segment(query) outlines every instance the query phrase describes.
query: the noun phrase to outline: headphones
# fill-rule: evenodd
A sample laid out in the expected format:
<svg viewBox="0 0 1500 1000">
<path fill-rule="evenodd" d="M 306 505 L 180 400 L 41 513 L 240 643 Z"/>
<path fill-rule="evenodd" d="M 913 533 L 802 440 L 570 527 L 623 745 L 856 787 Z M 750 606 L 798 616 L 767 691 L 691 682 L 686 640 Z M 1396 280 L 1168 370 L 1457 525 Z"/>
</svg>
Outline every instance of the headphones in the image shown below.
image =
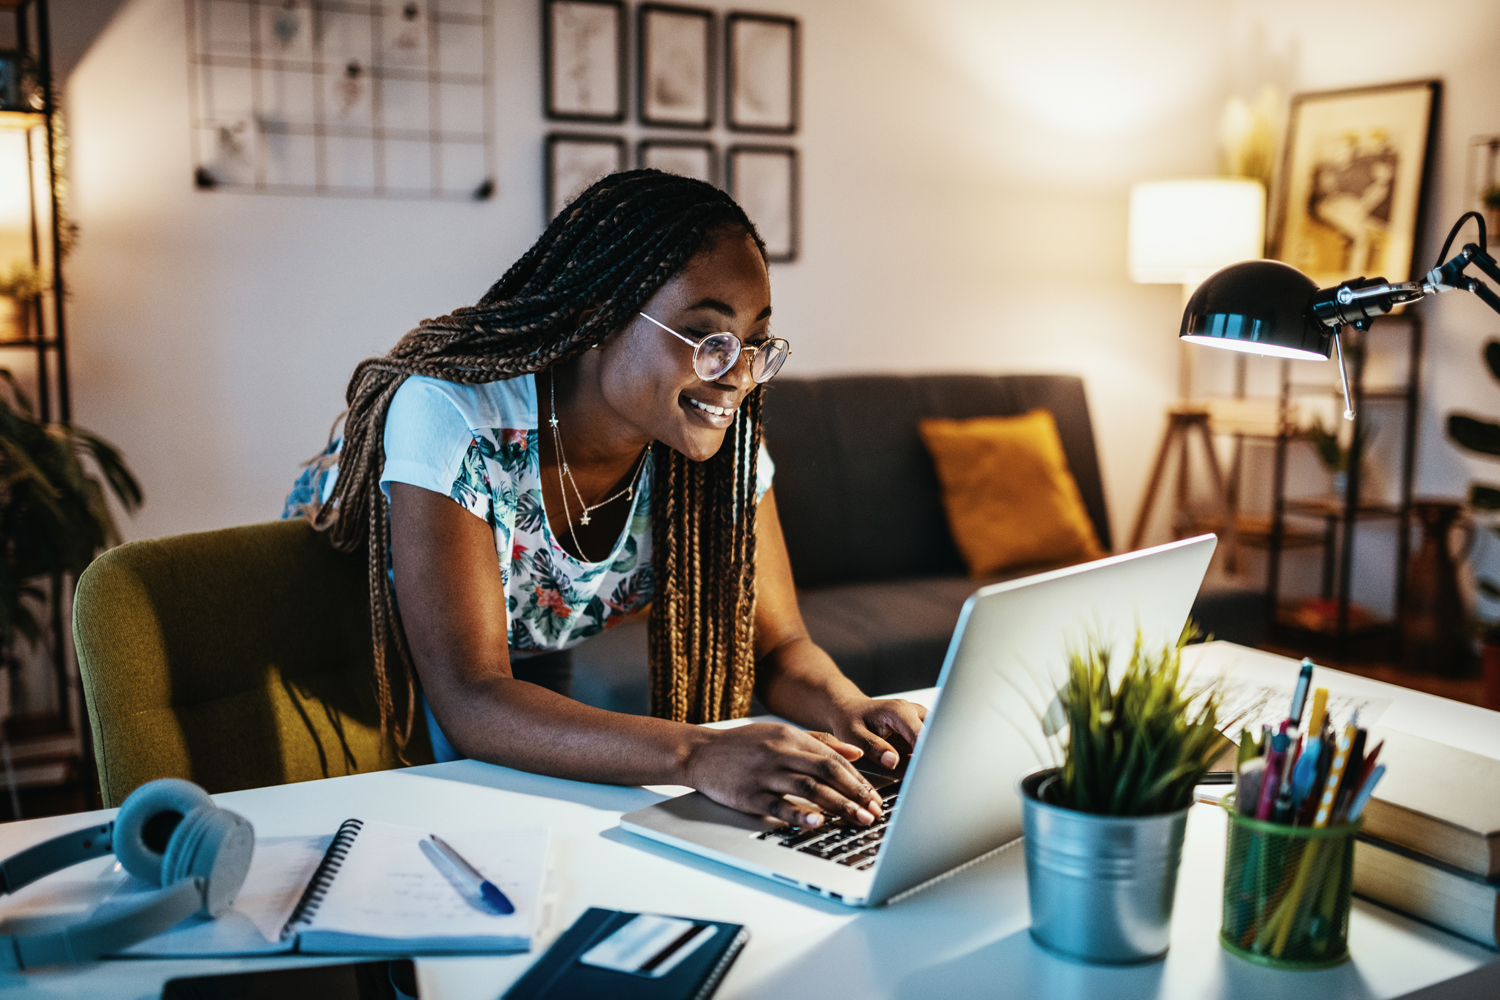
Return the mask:
<svg viewBox="0 0 1500 1000">
<path fill-rule="evenodd" d="M 0 862 L 0 895 L 12 893 L 43 876 L 85 860 L 114 853 L 127 872 L 145 882 L 162 887 L 137 901 L 79 922 L 59 922 L 56 916 L 0 923 L 0 971 L 18 971 L 32 967 L 89 961 L 121 950 L 164 931 L 197 912 L 216 919 L 233 905 L 247 874 L 254 848 L 254 828 L 244 817 L 215 805 L 203 788 L 185 780 L 168 778 L 145 783 L 126 799 L 112 823 L 90 827 L 48 840 Z"/>
</svg>

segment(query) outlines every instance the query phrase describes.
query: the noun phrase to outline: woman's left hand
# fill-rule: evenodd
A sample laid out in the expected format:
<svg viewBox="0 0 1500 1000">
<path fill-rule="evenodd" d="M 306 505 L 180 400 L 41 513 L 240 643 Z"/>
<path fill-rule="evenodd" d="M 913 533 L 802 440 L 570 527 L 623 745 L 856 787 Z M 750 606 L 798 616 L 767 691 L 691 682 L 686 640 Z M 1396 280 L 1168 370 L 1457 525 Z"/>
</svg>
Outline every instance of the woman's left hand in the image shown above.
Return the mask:
<svg viewBox="0 0 1500 1000">
<path fill-rule="evenodd" d="M 909 753 L 915 744 L 926 714 L 925 706 L 901 699 L 872 699 L 863 697 L 836 703 L 830 723 L 831 734 L 865 751 L 863 759 L 893 770 L 901 761 L 902 752 Z"/>
</svg>

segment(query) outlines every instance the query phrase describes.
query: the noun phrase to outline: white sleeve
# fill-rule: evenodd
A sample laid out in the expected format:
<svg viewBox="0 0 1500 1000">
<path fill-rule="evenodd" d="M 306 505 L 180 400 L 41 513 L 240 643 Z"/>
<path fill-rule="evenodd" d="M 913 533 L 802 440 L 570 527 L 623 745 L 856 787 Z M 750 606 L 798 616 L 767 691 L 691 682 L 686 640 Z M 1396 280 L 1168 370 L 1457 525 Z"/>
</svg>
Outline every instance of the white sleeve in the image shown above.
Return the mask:
<svg viewBox="0 0 1500 1000">
<path fill-rule="evenodd" d="M 451 494 L 464 458 L 474 439 L 473 432 L 451 398 L 429 379 L 414 376 L 404 382 L 393 398 L 387 415 L 384 432 L 385 461 L 380 477 L 381 489 L 389 496 L 388 482 L 400 482 L 420 487 L 447 496 Z"/>
<path fill-rule="evenodd" d="M 757 463 L 756 502 L 758 503 L 771 487 L 775 469 L 775 465 L 763 442 L 760 446 Z"/>
</svg>

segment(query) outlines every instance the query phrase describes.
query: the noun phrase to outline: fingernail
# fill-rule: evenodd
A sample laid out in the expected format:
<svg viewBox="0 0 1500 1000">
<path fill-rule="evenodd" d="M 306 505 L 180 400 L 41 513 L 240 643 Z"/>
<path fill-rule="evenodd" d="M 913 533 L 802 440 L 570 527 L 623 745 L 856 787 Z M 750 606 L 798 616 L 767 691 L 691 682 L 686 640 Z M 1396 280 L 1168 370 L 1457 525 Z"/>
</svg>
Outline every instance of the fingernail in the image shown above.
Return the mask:
<svg viewBox="0 0 1500 1000">
<path fill-rule="evenodd" d="M 856 807 L 856 818 L 861 824 L 868 825 L 874 822 L 875 817 L 866 809 Z"/>
<path fill-rule="evenodd" d="M 813 813 L 803 815 L 800 825 L 815 828 L 821 826 L 823 818 L 821 814 Z"/>
<path fill-rule="evenodd" d="M 882 754 L 881 761 L 882 765 L 887 768 L 893 768 L 897 765 L 899 758 L 897 754 L 893 751 L 887 751 Z"/>
<path fill-rule="evenodd" d="M 883 814 L 880 801 L 879 799 L 872 798 L 867 803 L 869 810 L 877 817 Z"/>
</svg>

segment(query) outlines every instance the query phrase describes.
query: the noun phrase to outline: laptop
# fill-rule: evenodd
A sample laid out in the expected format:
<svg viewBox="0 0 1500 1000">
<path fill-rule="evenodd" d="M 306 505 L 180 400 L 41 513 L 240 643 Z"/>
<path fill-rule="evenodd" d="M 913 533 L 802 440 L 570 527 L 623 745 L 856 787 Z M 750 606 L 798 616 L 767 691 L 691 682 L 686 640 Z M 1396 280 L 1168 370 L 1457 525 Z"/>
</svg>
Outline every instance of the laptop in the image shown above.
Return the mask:
<svg viewBox="0 0 1500 1000">
<path fill-rule="evenodd" d="M 1021 837 L 1022 809 L 1016 781 L 1036 769 L 1061 763 L 1060 754 L 1043 735 L 1042 724 L 1066 667 L 1066 649 L 1093 638 L 1109 644 L 1117 658 L 1129 657 L 1138 627 L 1147 644 L 1159 647 L 1178 639 L 1217 544 L 1215 535 L 1202 536 L 983 587 L 965 602 L 938 681 L 940 692 L 908 761 L 895 774 L 875 767 L 863 772 L 884 798 L 883 818 L 867 828 L 833 817 L 817 828 L 802 829 L 732 810 L 695 791 L 622 816 L 623 830 L 852 906 L 876 906 Z"/>
</svg>

